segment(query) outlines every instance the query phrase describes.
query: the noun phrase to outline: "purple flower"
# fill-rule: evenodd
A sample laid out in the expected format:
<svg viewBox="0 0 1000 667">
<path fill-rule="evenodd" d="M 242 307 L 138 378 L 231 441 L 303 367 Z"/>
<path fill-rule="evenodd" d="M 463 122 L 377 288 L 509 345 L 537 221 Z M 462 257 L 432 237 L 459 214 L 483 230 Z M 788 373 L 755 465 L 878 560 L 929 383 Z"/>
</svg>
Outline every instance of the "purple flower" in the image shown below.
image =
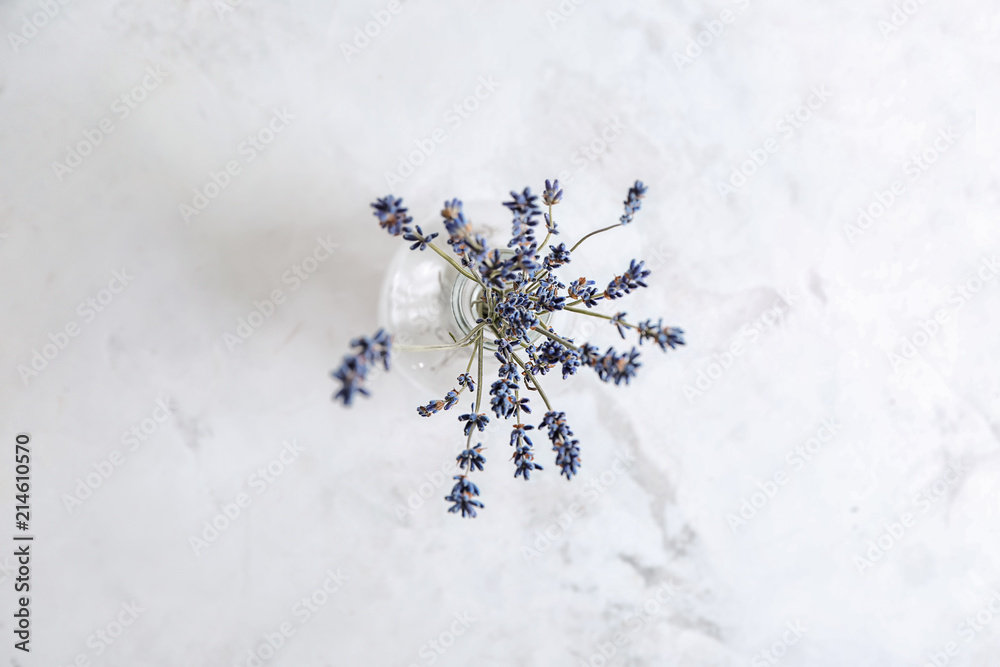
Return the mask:
<svg viewBox="0 0 1000 667">
<path fill-rule="evenodd" d="M 581 300 L 588 308 L 594 307 L 598 298 L 596 288 L 591 287 L 595 282 L 591 280 L 587 280 L 584 276 L 569 284 L 567 291 L 570 297 Z"/>
<path fill-rule="evenodd" d="M 516 447 L 512 458 L 516 467 L 514 477 L 522 476 L 525 481 L 529 480 L 531 471 L 536 469 L 539 470 L 543 469 L 541 465 L 534 462 L 532 447 L 529 445 L 520 446 Z"/>
<path fill-rule="evenodd" d="M 611 323 L 615 325 L 620 335 L 624 340 L 625 334 L 623 318 L 628 314 L 624 312 L 619 312 L 614 315 L 611 319 Z"/>
<path fill-rule="evenodd" d="M 560 243 L 559 246 L 549 245 L 550 252 L 545 258 L 543 262 L 545 269 L 552 270 L 570 262 L 570 251 L 566 249 L 565 243 Z"/>
<path fill-rule="evenodd" d="M 647 191 L 647 187 L 640 181 L 637 180 L 628 193 L 627 198 L 624 203 L 624 213 L 620 220 L 621 225 L 625 225 L 631 222 L 635 213 L 641 208 L 641 201 Z"/>
<path fill-rule="evenodd" d="M 473 428 L 477 428 L 479 431 L 483 431 L 489 422 L 489 418 L 484 414 L 479 414 L 475 413 L 475 407 L 473 404 L 472 408 L 472 412 L 458 416 L 458 420 L 467 422 L 464 428 L 464 433 L 467 437 L 472 432 Z"/>
<path fill-rule="evenodd" d="M 471 374 L 467 373 L 462 373 L 457 379 L 459 386 L 464 386 L 468 388 L 470 392 L 475 391 L 476 383 Z"/>
<path fill-rule="evenodd" d="M 420 226 L 416 225 L 414 231 L 407 230 L 403 237 L 406 241 L 416 241 L 410 246 L 410 250 L 414 250 L 418 249 L 423 252 L 426 248 L 428 243 L 430 242 L 440 234 L 434 233 L 425 236 L 422 231 Z"/>
<path fill-rule="evenodd" d="M 442 410 L 448 410 L 457 403 L 459 396 L 454 390 L 448 392 L 443 400 L 435 400 L 431 401 L 425 406 L 418 406 L 417 411 L 421 416 L 428 417 Z"/>
<path fill-rule="evenodd" d="M 608 382 L 613 381 L 617 386 L 623 381 L 628 385 L 631 378 L 635 376 L 636 370 L 642 365 L 636 361 L 640 353 L 633 347 L 630 352 L 619 354 L 610 346 L 603 356 L 587 364 L 593 367 L 601 380 Z"/>
<path fill-rule="evenodd" d="M 456 198 L 445 202 L 441 213 L 446 231 L 449 235 L 448 243 L 457 255 L 469 255 L 474 261 L 485 255 L 487 250 L 484 238 L 472 232 L 471 224 L 464 215 L 462 202 Z"/>
<path fill-rule="evenodd" d="M 518 405 L 516 393 L 520 384 L 504 379 L 499 379 L 493 383 L 489 393 L 492 397 L 491 402 L 491 406 L 497 418 L 509 418 L 514 412 Z"/>
<path fill-rule="evenodd" d="M 543 192 L 542 199 L 544 204 L 550 206 L 556 205 L 562 200 L 563 192 L 560 188 L 558 178 L 552 182 L 548 180 L 545 181 L 545 188 Z"/>
<path fill-rule="evenodd" d="M 332 376 L 341 382 L 342 386 L 334 395 L 333 399 L 342 401 L 345 406 L 351 405 L 355 395 L 369 396 L 369 393 L 364 386 L 370 368 L 376 365 L 381 364 L 385 370 L 389 371 L 392 343 L 392 337 L 381 328 L 371 337 L 360 337 L 352 340 L 350 344 L 355 350 L 353 354 L 346 355 L 340 367 L 332 372 Z"/>
<path fill-rule="evenodd" d="M 356 393 L 368 397 L 369 393 L 364 387 L 364 383 L 367 373 L 367 367 L 358 357 L 347 355 L 344 359 L 342 366 L 332 373 L 333 377 L 341 381 L 343 386 L 334 394 L 334 400 L 341 399 L 344 405 L 350 406 Z"/>
<path fill-rule="evenodd" d="M 609 284 L 604 293 L 605 298 L 612 299 L 621 298 L 624 293 L 629 293 L 633 290 L 638 288 L 647 286 L 643 279 L 651 273 L 648 269 L 643 268 L 644 261 L 637 262 L 633 259 L 630 264 L 630 267 L 620 276 L 616 276 Z"/>
<path fill-rule="evenodd" d="M 577 472 L 580 466 L 580 452 L 577 440 L 571 439 L 573 434 L 566 421 L 564 412 L 551 411 L 546 413 L 542 423 L 539 428 L 547 428 L 549 437 L 553 445 L 552 449 L 556 452 L 556 463 L 561 469 L 561 475 L 565 475 L 569 481 Z"/>
<path fill-rule="evenodd" d="M 473 483 L 468 481 L 464 475 L 461 475 L 452 477 L 457 481 L 449 495 L 444 499 L 455 504 L 448 511 L 452 513 L 461 512 L 461 517 L 476 517 L 477 515 L 475 508 L 483 508 L 483 504 L 472 498 L 480 495 L 478 487 Z"/>
<path fill-rule="evenodd" d="M 410 232 L 407 226 L 413 219 L 407 215 L 408 208 L 403 207 L 403 199 L 388 195 L 371 204 L 375 217 L 379 220 L 380 226 L 391 234 L 397 236 L 404 232 Z"/>
<path fill-rule="evenodd" d="M 485 458 L 480 454 L 481 444 L 477 444 L 475 447 L 467 449 L 460 453 L 456 459 L 460 469 L 467 470 L 471 472 L 473 468 L 482 471 Z"/>
<path fill-rule="evenodd" d="M 683 330 L 675 327 L 671 327 L 663 328 L 661 319 L 654 325 L 651 320 L 647 320 L 638 325 L 639 337 L 640 346 L 644 340 L 651 340 L 663 350 L 666 351 L 667 347 L 675 349 L 677 345 L 684 345 Z"/>
</svg>

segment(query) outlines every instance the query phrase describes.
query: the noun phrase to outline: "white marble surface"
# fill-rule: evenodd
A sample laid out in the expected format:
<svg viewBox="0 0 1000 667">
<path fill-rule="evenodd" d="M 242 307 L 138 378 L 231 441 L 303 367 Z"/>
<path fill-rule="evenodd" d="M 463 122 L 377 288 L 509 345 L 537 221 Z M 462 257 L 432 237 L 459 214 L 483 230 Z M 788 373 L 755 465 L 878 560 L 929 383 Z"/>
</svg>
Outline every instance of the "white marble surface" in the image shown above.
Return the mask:
<svg viewBox="0 0 1000 667">
<path fill-rule="evenodd" d="M 293 629 L 268 665 L 597 665 L 619 631 L 613 665 L 875 667 L 1000 663 L 1000 567 L 998 312 L 998 192 L 1000 16 L 987 0 L 901 3 L 894 31 L 892 2 L 601 2 L 569 3 L 532 3 L 404 2 L 376 37 L 348 60 L 340 46 L 388 3 L 246 0 L 221 16 L 211 1 L 98 0 L 64 5 L 28 40 L 0 47 L 0 331 L 3 539 L 8 541 L 13 434 L 31 432 L 34 450 L 34 652 L 11 651 L 11 579 L 3 573 L 1 637 L 11 665 L 243 665 L 275 629 Z M 348 411 L 331 403 L 331 378 L 350 337 L 375 330 L 378 286 L 399 243 L 376 228 L 367 203 L 388 191 L 384 174 L 437 129 L 443 142 L 395 191 L 429 227 L 445 197 L 497 202 L 508 191 L 565 172 L 564 236 L 570 239 L 617 218 L 627 185 L 641 177 L 651 188 L 636 224 L 574 260 L 581 272 L 645 256 L 655 273 L 626 309 L 685 327 L 689 345 L 675 354 L 652 354 L 632 387 L 615 389 L 586 374 L 555 393 L 582 443 L 586 466 L 571 484 L 548 468 L 528 484 L 512 479 L 504 433 L 492 435 L 481 485 L 487 507 L 474 522 L 447 515 L 442 484 L 425 505 L 401 518 L 397 510 L 453 460 L 460 438 L 452 414 L 422 421 L 413 410 L 425 397 L 392 373 L 376 380 L 373 397 Z M 240 171 L 203 212 L 185 223 L 178 208 L 232 159 Z M 227 529 L 196 555 L 188 540 L 242 492 L 251 500 Z M 232 352 L 223 337 L 276 289 L 285 301 Z M 114 131 L 61 180 L 52 164 L 103 122 Z M 35 378 L 17 371 L 71 321 L 80 330 Z M 117 467 L 81 505 L 67 509 L 65 497 L 118 450 Z M 328 237 L 340 246 L 301 284 L 282 276 Z M 13 0 L 0 5 L 3 33 L 20 32 L 44 2 Z M 742 186 L 722 197 L 717 185 L 753 153 L 768 158 Z M 269 124 L 277 111 L 293 116 L 253 160 L 243 142 Z M 687 64 L 675 58 L 725 9 L 723 29 Z M 892 204 L 861 233 L 847 226 L 896 183 Z M 143 610 L 109 647 L 96 638 L 133 602 Z M 292 439 L 302 448 L 270 483 L 256 476 Z M 130 283 L 97 313 L 85 305 L 112 281 L 123 270 Z M 322 587 L 329 570 L 344 580 L 307 615 L 297 603 Z M 465 119 L 450 109 L 478 89 L 482 99 Z M 731 525 L 744 500 L 762 505 L 743 525 Z M 581 499 L 586 509 L 563 529 L 556 518 Z M 603 134 L 611 141 L 590 160 L 579 150 Z M 906 337 L 920 348 L 912 360 L 894 363 Z M 880 539 L 887 551 L 869 566 L 859 562 Z M 937 313 L 945 320 L 929 337 L 916 332 Z M 130 113 L 119 99 L 146 80 Z M 934 162 L 924 171 L 911 160 L 927 151 Z M 713 363 L 739 343 L 725 371 Z M 794 453 L 818 436 L 810 459 Z M 145 423 L 144 441 L 122 436 Z"/>
</svg>

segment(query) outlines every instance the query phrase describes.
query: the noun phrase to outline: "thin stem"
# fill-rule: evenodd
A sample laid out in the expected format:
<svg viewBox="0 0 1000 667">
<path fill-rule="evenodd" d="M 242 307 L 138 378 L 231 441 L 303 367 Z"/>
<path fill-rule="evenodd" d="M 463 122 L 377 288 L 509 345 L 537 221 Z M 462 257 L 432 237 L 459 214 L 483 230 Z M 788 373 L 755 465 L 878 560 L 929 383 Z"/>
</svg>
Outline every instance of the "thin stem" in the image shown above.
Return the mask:
<svg viewBox="0 0 1000 667">
<path fill-rule="evenodd" d="M 466 270 L 444 251 L 432 242 L 431 242 L 426 245 L 434 250 L 439 255 L 448 262 L 460 273 L 472 281 L 479 282 L 473 275 Z"/>
<path fill-rule="evenodd" d="M 517 355 L 518 354 L 511 352 L 512 356 L 515 361 L 522 369 L 527 377 L 531 380 L 533 387 L 528 387 L 526 382 L 526 387 L 530 390 L 538 391 L 550 413 L 553 409 L 545 393 L 542 389 L 534 375 L 529 371 L 524 363 Z"/>
<path fill-rule="evenodd" d="M 564 305 L 564 309 L 573 306 L 577 305 L 585 301 L 582 299 L 576 299 L 568 304 Z M 604 299 L 603 294 L 598 294 L 593 297 L 594 301 L 599 301 Z"/>
<path fill-rule="evenodd" d="M 476 352 L 475 347 L 470 355 L 465 374 L 469 373 L 473 361 L 476 357 Z M 468 382 L 460 387 L 456 393 L 460 395 L 469 387 Z"/>
<path fill-rule="evenodd" d="M 470 369 L 471 367 L 471 359 L 478 356 L 478 371 L 477 392 L 476 401 L 473 413 L 478 416 L 481 402 L 482 390 L 483 364 L 483 335 L 481 331 L 476 341 L 478 355 L 475 351 L 470 359 Z M 466 449 L 470 449 L 472 436 L 475 429 L 470 421 L 470 429 L 467 438 Z M 471 465 L 468 472 L 472 471 Z"/>
<path fill-rule="evenodd" d="M 539 326 L 543 328 L 538 328 L 538 326 L 532 327 L 532 329 L 544 335 L 566 347 L 575 351 L 579 351 L 580 348 L 554 333 L 539 320 Z"/>
<path fill-rule="evenodd" d="M 594 312 L 589 310 L 577 308 L 567 305 L 562 309 L 572 312 L 610 320 L 613 318 L 611 316 L 600 313 Z"/>
<path fill-rule="evenodd" d="M 550 228 L 553 221 L 552 214 L 552 206 L 548 205 L 548 213 L 549 223 L 547 226 L 547 232 L 546 236 L 542 242 L 538 247 L 538 251 L 544 251 L 552 235 Z M 529 293 L 536 289 L 540 284 L 541 280 L 548 274 L 548 270 L 543 270 L 537 274 L 530 285 L 525 289 L 525 293 Z"/>
<path fill-rule="evenodd" d="M 551 236 L 551 232 L 548 232 L 542 243 L 539 247 L 539 250 L 544 250 L 544 249 L 548 243 Z"/>
<path fill-rule="evenodd" d="M 525 289 L 525 293 L 530 294 L 536 291 L 541 284 L 542 280 L 550 273 L 546 268 L 537 273 L 531 284 Z"/>
<path fill-rule="evenodd" d="M 473 351 L 470 355 L 469 359 L 465 373 L 468 374 L 471 368 L 472 363 L 473 361 L 476 357 L 476 351 L 474 348 Z"/>
<path fill-rule="evenodd" d="M 398 344 L 394 345 L 394 349 L 405 351 L 431 351 L 452 349 L 461 347 L 465 347 L 475 342 L 474 338 L 487 324 L 482 322 L 473 329 L 461 340 L 451 344 L 422 346 L 424 345 L 412 345 Z"/>
<path fill-rule="evenodd" d="M 519 385 L 515 390 L 515 400 L 516 424 L 522 424 L 520 417 L 521 412 L 521 408 L 519 396 Z"/>
<path fill-rule="evenodd" d="M 599 229 L 587 234 L 583 237 L 571 248 L 570 252 L 575 251 L 578 246 L 584 241 L 588 238 L 595 235 L 600 233 L 621 226 L 621 222 L 613 225 Z"/>
<path fill-rule="evenodd" d="M 576 313 L 604 319 L 609 321 L 615 319 L 611 316 L 582 309 L 574 308 L 566 306 L 564 309 Z M 616 322 L 627 328 L 639 330 L 639 326 L 622 320 Z"/>
<path fill-rule="evenodd" d="M 484 336 L 481 331 L 478 340 L 478 371 L 477 394 L 475 412 L 478 414 L 481 402 L 482 390 L 483 366 Z"/>
</svg>

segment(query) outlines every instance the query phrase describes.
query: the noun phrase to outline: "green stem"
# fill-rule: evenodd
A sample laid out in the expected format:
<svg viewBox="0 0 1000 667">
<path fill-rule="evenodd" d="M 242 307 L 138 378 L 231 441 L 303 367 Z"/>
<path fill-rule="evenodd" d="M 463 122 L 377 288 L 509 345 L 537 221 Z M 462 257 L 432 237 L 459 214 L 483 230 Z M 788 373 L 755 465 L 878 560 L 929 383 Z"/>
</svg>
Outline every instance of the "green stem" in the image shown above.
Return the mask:
<svg viewBox="0 0 1000 667">
<path fill-rule="evenodd" d="M 515 389 L 515 407 L 516 413 L 515 417 L 517 425 L 522 423 L 520 417 L 521 412 L 520 408 L 519 391 L 519 387 Z"/>
<path fill-rule="evenodd" d="M 539 247 L 539 251 L 544 251 L 544 249 L 547 245 L 551 236 L 551 232 L 548 232 L 542 243 Z"/>
<path fill-rule="evenodd" d="M 486 323 L 481 323 L 472 330 L 461 340 L 451 344 L 437 345 L 412 345 L 398 344 L 394 345 L 394 349 L 405 351 L 432 351 L 452 349 L 461 347 L 465 347 L 474 342 L 474 338 L 486 325 Z"/>
<path fill-rule="evenodd" d="M 582 309 L 574 308 L 565 305 L 564 309 L 576 313 L 601 318 L 607 320 L 613 320 L 613 317 L 608 315 Z M 638 330 L 639 326 L 635 324 L 632 324 L 623 320 L 619 320 L 619 323 L 623 326 L 627 328 Z"/>
<path fill-rule="evenodd" d="M 606 319 L 611 320 L 611 316 L 591 311 L 586 309 L 576 308 L 569 305 L 565 305 L 563 309 L 572 312 Z"/>
<path fill-rule="evenodd" d="M 578 299 L 573 301 L 568 304 L 564 305 L 564 309 L 583 303 L 583 299 Z M 597 294 L 594 298 L 595 301 L 599 301 L 604 299 L 603 294 Z M 584 312 L 583 310 L 578 312 Z"/>
<path fill-rule="evenodd" d="M 476 350 L 475 347 L 470 355 L 465 374 L 469 373 L 473 361 L 476 357 Z M 456 392 L 459 396 L 469 387 L 468 382 L 460 387 Z"/>
<path fill-rule="evenodd" d="M 472 358 L 478 357 L 478 371 L 477 392 L 476 401 L 474 409 L 474 414 L 478 414 L 481 402 L 483 369 L 483 335 L 481 331 L 477 341 L 477 349 L 470 358 L 469 369 L 471 365 Z M 472 426 L 467 437 L 466 449 L 470 449 L 472 436 L 476 429 Z M 468 472 L 472 470 L 470 465 Z"/>
<path fill-rule="evenodd" d="M 533 292 L 537 290 L 540 285 L 542 280 L 548 275 L 548 270 L 543 269 L 542 271 L 538 273 L 532 283 L 525 289 L 525 293 L 530 295 Z"/>
<path fill-rule="evenodd" d="M 531 381 L 533 387 L 527 387 L 527 388 L 538 392 L 549 411 L 552 411 L 553 409 L 545 393 L 542 389 L 534 375 L 529 371 L 523 361 L 518 357 L 516 353 L 512 353 L 512 356 L 516 363 L 521 367 L 525 374 Z"/>
<path fill-rule="evenodd" d="M 468 374 L 471 368 L 472 363 L 473 361 L 476 357 L 476 351 L 475 348 L 470 356 L 465 373 Z"/>
<path fill-rule="evenodd" d="M 432 242 L 431 242 L 426 245 L 434 250 L 439 255 L 448 262 L 461 274 L 473 281 L 479 282 L 472 274 L 467 271 L 450 256 L 444 251 Z"/>
<path fill-rule="evenodd" d="M 544 251 L 544 249 L 547 245 L 552 234 L 549 228 L 553 221 L 552 214 L 552 207 L 550 204 L 548 207 L 549 225 L 547 225 L 547 234 L 540 246 L 538 246 L 539 251 Z M 525 293 L 529 293 L 536 289 L 540 285 L 541 279 L 545 277 L 548 273 L 547 269 L 538 273 L 532 283 L 525 289 Z"/>
<path fill-rule="evenodd" d="M 564 346 L 575 351 L 579 351 L 580 348 L 554 333 L 539 320 L 539 326 L 543 328 L 532 327 L 532 330 L 537 331 Z"/>
<path fill-rule="evenodd" d="M 584 241 L 588 238 L 595 235 L 608 230 L 621 226 L 621 222 L 613 225 L 599 229 L 589 233 L 583 237 L 571 248 L 570 252 L 574 252 L 578 246 Z"/>
<path fill-rule="evenodd" d="M 483 366 L 484 337 L 481 331 L 478 340 L 478 371 L 477 394 L 475 412 L 478 414 L 481 402 L 482 390 Z"/>
</svg>

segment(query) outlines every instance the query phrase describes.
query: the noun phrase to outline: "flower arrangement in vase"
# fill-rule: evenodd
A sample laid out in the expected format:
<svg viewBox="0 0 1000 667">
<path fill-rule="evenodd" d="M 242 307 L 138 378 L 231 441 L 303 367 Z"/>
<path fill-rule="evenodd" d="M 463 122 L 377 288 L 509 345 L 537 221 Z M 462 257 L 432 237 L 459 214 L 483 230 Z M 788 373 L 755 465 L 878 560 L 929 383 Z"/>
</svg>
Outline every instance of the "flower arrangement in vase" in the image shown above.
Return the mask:
<svg viewBox="0 0 1000 667">
<path fill-rule="evenodd" d="M 640 345 L 647 341 L 665 351 L 684 344 L 682 329 L 649 320 L 630 322 L 625 312 L 606 314 L 593 310 L 604 301 L 615 301 L 643 286 L 650 271 L 634 258 L 623 273 L 612 278 L 602 292 L 585 276 L 564 283 L 556 276 L 584 241 L 598 234 L 631 224 L 648 189 L 640 180 L 633 183 L 624 202 L 624 212 L 617 223 L 592 231 L 567 248 L 565 243 L 547 245 L 558 231 L 552 212 L 564 197 L 557 181 L 546 181 L 541 197 L 543 212 L 530 188 L 511 193 L 511 200 L 502 203 L 512 214 L 512 235 L 506 248 L 490 248 L 485 238 L 474 231 L 458 199 L 446 201 L 441 212 L 450 252 L 434 242 L 440 233 L 426 233 L 412 221 L 401 199 L 389 195 L 371 204 L 380 226 L 390 234 L 411 242 L 410 251 L 433 250 L 459 274 L 457 293 L 466 295 L 468 318 L 463 337 L 441 345 L 394 345 L 393 335 L 383 329 L 350 342 L 352 350 L 332 376 L 342 384 L 333 397 L 349 407 L 357 395 L 367 396 L 366 381 L 371 370 L 379 366 L 388 372 L 393 349 L 420 350 L 469 349 L 467 366 L 444 396 L 417 407 L 418 414 L 426 418 L 464 403 L 471 410 L 458 415 L 466 445 L 456 458 L 458 473 L 448 497 L 449 511 L 473 518 L 482 507 L 479 490 L 469 476 L 485 467 L 481 443 L 472 444 L 475 433 L 484 431 L 491 417 L 514 420 L 509 437 L 515 476 L 529 481 L 532 471 L 544 469 L 536 460 L 530 431 L 544 432 L 555 453 L 554 462 L 568 480 L 581 468 L 580 447 L 563 412 L 555 410 L 538 379 L 557 369 L 565 380 L 584 366 L 593 369 L 602 381 L 628 384 L 641 365 L 637 347 L 621 353 L 610 347 L 602 353 L 595 346 L 566 338 L 550 326 L 552 313 L 560 312 L 600 318 L 615 326 L 623 340 L 632 331 Z M 488 349 L 500 366 L 484 397 L 484 358 Z M 545 412 L 538 426 L 526 423 L 536 397 L 545 405 Z M 544 225 L 545 237 L 539 244 L 536 233 Z"/>
</svg>

